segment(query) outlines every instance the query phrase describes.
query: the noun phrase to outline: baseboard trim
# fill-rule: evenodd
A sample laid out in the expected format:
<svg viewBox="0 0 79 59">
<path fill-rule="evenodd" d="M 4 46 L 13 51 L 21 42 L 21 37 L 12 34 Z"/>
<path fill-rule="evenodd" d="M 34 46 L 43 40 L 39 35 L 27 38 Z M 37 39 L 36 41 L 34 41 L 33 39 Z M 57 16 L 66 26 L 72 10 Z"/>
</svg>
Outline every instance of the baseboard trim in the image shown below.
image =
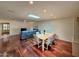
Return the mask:
<svg viewBox="0 0 79 59">
<path fill-rule="evenodd" d="M 60 39 L 56 39 L 59 40 L 66 42 L 71 43 L 72 43 L 72 42 Z"/>
<path fill-rule="evenodd" d="M 74 43 L 79 44 L 79 42 L 78 41 L 74 41 L 71 43 Z"/>
</svg>

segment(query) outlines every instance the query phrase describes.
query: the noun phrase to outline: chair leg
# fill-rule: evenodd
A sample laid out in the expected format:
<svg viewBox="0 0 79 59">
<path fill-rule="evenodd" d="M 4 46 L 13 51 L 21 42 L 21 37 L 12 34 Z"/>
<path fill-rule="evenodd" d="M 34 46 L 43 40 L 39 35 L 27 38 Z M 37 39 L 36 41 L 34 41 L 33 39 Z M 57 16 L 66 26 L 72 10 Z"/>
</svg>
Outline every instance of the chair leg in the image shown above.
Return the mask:
<svg viewBox="0 0 79 59">
<path fill-rule="evenodd" d="M 47 51 L 48 49 L 48 43 L 47 45 Z"/>
<path fill-rule="evenodd" d="M 38 49 L 39 47 L 39 42 L 38 44 Z"/>
</svg>

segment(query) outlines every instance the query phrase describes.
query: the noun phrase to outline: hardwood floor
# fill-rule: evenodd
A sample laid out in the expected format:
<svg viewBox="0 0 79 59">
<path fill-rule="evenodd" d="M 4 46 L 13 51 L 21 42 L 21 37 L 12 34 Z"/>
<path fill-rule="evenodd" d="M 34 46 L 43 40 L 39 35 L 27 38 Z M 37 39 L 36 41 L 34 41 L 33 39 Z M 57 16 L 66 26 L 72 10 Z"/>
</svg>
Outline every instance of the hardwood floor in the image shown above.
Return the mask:
<svg viewBox="0 0 79 59">
<path fill-rule="evenodd" d="M 3 48 L 4 50 L 2 51 L 4 51 L 9 55 L 5 55 L 8 57 L 12 57 L 10 56 L 17 57 L 15 56 L 20 57 L 72 57 L 72 43 L 63 41 L 61 40 L 57 40 L 55 41 L 55 45 L 53 45 L 49 48 L 48 52 L 47 50 L 43 51 L 42 51 L 40 47 L 40 49 L 33 45 L 33 41 L 31 40 L 34 38 L 29 39 L 26 41 L 21 41 L 19 40 L 19 36 L 15 37 L 17 36 L 13 37 L 15 36 L 8 38 L 12 40 L 8 41 L 8 43 L 4 45 L 7 45 L 7 47 L 4 46 Z"/>
<path fill-rule="evenodd" d="M 27 49 L 27 56 L 32 57 L 38 57 L 36 56 L 43 57 L 72 57 L 72 43 L 66 42 L 61 40 L 57 40 L 55 41 L 55 45 L 52 45 L 50 49 L 47 51 L 48 50 L 43 51 L 35 46 L 34 47 L 33 42 L 31 38 L 29 41 L 24 41 L 22 42 L 23 46 Z"/>
</svg>

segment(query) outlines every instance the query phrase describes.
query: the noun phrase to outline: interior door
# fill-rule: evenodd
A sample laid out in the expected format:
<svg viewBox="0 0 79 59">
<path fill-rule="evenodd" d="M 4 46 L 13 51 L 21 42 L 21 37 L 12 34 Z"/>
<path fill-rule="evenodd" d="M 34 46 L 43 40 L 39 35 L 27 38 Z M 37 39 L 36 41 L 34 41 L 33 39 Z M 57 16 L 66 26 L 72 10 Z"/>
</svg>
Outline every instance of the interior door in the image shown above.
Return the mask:
<svg viewBox="0 0 79 59">
<path fill-rule="evenodd" d="M 75 23 L 74 32 L 74 39 L 72 45 L 72 52 L 73 56 L 79 56 L 79 18 L 76 19 L 74 25 Z"/>
</svg>

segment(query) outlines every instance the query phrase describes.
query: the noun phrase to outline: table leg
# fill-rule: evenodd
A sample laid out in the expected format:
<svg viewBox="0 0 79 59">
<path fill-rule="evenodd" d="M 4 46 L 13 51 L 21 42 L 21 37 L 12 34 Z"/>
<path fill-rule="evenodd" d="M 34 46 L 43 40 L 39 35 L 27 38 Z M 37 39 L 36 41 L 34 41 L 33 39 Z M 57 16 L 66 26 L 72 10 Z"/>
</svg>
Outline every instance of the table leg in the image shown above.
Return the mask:
<svg viewBox="0 0 79 59">
<path fill-rule="evenodd" d="M 42 42 L 42 51 L 44 51 L 44 39 Z"/>
</svg>

